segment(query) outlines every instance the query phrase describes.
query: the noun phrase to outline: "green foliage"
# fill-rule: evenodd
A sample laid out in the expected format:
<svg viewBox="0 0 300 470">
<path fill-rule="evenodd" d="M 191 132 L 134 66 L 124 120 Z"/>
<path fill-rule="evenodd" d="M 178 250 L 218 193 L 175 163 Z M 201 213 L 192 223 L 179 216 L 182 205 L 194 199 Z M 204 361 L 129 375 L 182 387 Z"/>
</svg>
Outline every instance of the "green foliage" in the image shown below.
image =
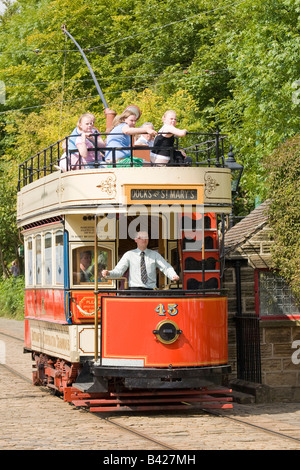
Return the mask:
<svg viewBox="0 0 300 470">
<path fill-rule="evenodd" d="M 11 277 L 5 280 L 1 279 L 0 282 L 0 311 L 1 316 L 12 317 L 18 320 L 24 319 L 24 277 L 22 276 L 15 277 L 17 278 Z"/>
<path fill-rule="evenodd" d="M 10 262 L 17 257 L 17 249 L 19 242 L 16 221 L 16 216 L 15 212 L 16 204 L 16 192 L 15 185 L 12 184 L 12 181 L 16 181 L 15 175 L 17 174 L 17 169 L 16 165 L 7 163 L 5 161 L 1 163 L 2 174 L 0 180 L 0 221 L 1 219 L 0 228 L 0 264 L 1 270 L 5 276 L 6 275 L 5 266 Z"/>
<path fill-rule="evenodd" d="M 268 193 L 271 203 L 269 212 L 270 216 L 270 224 L 274 233 L 274 239 L 273 258 L 276 266 L 279 270 L 280 274 L 289 282 L 297 298 L 300 300 L 300 245 L 299 240 L 300 224 L 300 136 L 299 134 L 284 143 L 270 156 L 266 160 L 266 165 L 269 175 L 269 184 Z"/>
<path fill-rule="evenodd" d="M 211 132 L 218 127 L 222 133 L 227 133 L 234 148 L 236 159 L 244 165 L 240 197 L 235 206 L 236 215 L 244 214 L 253 208 L 256 198 L 263 200 L 267 194 L 268 170 L 263 164 L 265 155 L 270 155 L 280 145 L 298 132 L 299 102 L 292 99 L 296 81 L 300 79 L 299 0 L 257 0 L 238 2 L 203 0 L 111 0 L 108 5 L 107 0 L 75 0 L 6 0 L 7 9 L 0 19 L 0 78 L 6 85 L 6 102 L 0 105 L 0 175 L 1 185 L 0 212 L 3 217 L 0 240 L 4 258 L 8 262 L 14 257 L 19 243 L 15 223 L 15 197 L 18 163 L 70 133 L 75 126 L 79 115 L 87 111 L 95 112 L 99 129 L 105 130 L 103 106 L 87 66 L 75 45 L 62 30 L 63 24 L 84 50 L 97 78 L 110 108 L 120 112 L 129 104 L 136 103 L 142 110 L 142 121 L 152 121 L 157 129 L 160 125 L 163 113 L 170 108 L 176 109 L 179 119 L 179 125 L 192 131 Z"/>
</svg>

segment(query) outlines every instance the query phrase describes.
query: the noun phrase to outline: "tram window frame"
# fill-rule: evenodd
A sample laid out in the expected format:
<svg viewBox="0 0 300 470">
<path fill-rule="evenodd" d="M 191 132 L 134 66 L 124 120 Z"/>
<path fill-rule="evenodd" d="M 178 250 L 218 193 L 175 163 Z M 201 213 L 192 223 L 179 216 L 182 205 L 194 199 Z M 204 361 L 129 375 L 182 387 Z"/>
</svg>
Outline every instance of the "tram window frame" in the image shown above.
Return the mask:
<svg viewBox="0 0 300 470">
<path fill-rule="evenodd" d="M 42 241 L 43 241 L 41 232 L 35 236 L 35 241 L 35 285 L 41 287 L 43 284 L 43 255 L 42 257 L 43 252 Z M 39 247 L 38 245 L 38 241 L 40 245 Z"/>
<path fill-rule="evenodd" d="M 47 229 L 36 231 L 24 236 L 25 256 L 25 288 L 64 288 L 64 232 L 63 227 L 59 227 L 51 228 L 47 227 Z M 57 252 L 56 237 L 58 233 L 61 236 L 63 241 L 60 260 L 62 260 L 62 265 L 61 282 L 57 282 L 56 269 L 57 271 Z M 47 280 L 46 271 L 47 267 L 46 254 L 46 237 L 50 235 L 51 242 L 51 252 L 49 253 L 48 260 L 50 261 L 51 273 Z M 38 243 L 40 243 L 40 257 L 37 256 L 38 250 Z M 40 270 L 38 274 L 38 269 Z"/>
<path fill-rule="evenodd" d="M 25 273 L 25 278 L 27 287 L 28 286 L 34 286 L 34 274 L 33 257 L 34 241 L 32 236 L 30 236 L 26 239 L 25 246 L 26 257 L 25 258 L 26 262 L 25 267 L 26 265 Z M 31 243 L 31 248 L 29 248 L 29 247 Z"/>
<path fill-rule="evenodd" d="M 178 256 L 178 246 L 179 240 L 167 240 L 167 255 L 168 253 L 167 259 L 179 276 L 181 276 L 181 266 L 176 264 L 174 258 Z M 167 283 L 168 285 L 172 283 L 172 281 L 168 279 L 167 278 Z M 179 285 L 182 289 L 182 282 L 180 282 Z"/>
<path fill-rule="evenodd" d="M 55 286 L 63 286 L 64 284 L 64 269 L 65 271 L 64 262 L 64 233 L 62 229 L 59 229 L 54 231 L 53 235 L 54 241 L 54 267 L 53 271 L 54 275 L 54 282 Z M 58 244 L 57 239 L 58 235 L 62 237 L 62 244 Z M 57 269 L 62 268 L 62 272 L 59 273 Z"/>
<path fill-rule="evenodd" d="M 53 233 L 49 231 L 47 231 L 44 236 L 44 284 L 47 286 L 52 286 L 53 284 L 53 253 L 54 249 L 53 244 Z M 48 241 L 50 241 L 50 245 L 48 248 Z"/>
<path fill-rule="evenodd" d="M 92 269 L 94 265 L 93 258 L 94 260 L 94 254 L 95 246 L 92 242 L 78 243 L 80 242 L 74 243 L 74 242 L 70 244 L 70 279 L 72 288 L 82 288 L 93 287 L 95 283 Z M 86 281 L 80 280 L 80 253 L 83 253 L 87 251 L 92 251 L 90 270 L 89 271 L 91 274 L 91 281 Z M 98 260 L 99 258 L 99 252 L 103 251 L 107 251 L 108 255 L 108 259 L 107 266 L 99 266 L 99 273 L 103 269 L 107 269 L 111 270 L 115 259 L 115 246 L 114 242 L 98 242 Z M 112 288 L 116 288 L 116 281 L 107 279 L 108 280 L 102 281 L 100 280 L 100 276 L 98 276 L 98 287 L 101 289 Z"/>
</svg>

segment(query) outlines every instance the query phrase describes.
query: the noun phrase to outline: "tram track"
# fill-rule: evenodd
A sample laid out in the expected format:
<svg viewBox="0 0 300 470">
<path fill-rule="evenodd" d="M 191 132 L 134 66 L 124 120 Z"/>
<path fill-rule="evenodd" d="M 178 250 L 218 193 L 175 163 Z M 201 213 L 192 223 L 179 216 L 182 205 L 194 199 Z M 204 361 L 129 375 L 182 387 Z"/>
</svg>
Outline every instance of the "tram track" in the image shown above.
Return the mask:
<svg viewBox="0 0 300 470">
<path fill-rule="evenodd" d="M 123 424 L 114 422 L 111 418 L 97 414 L 93 414 L 89 413 L 89 416 L 93 416 L 97 419 L 100 419 L 108 423 L 114 427 L 120 430 L 127 432 L 147 441 L 155 444 L 165 450 L 175 451 L 179 449 L 177 449 L 165 443 L 145 434 L 138 431 L 134 429 L 131 429 L 127 426 Z M 4 369 L 12 374 L 28 383 L 32 384 L 32 380 L 30 379 L 13 368 L 6 365 L 0 363 L 0 367 Z M 46 392 L 43 396 L 49 395 L 53 394 L 52 390 L 45 387 L 39 387 L 39 390 L 42 390 Z M 25 394 L 27 395 L 23 395 L 14 397 L 14 399 L 22 399 L 32 397 L 33 399 L 36 395 Z M 21 339 L 10 335 L 0 332 L 1 336 L 2 334 L 8 336 L 17 340 Z M 4 398 L 2 396 L 1 400 Z"/>
<path fill-rule="evenodd" d="M 19 341 L 23 343 L 24 341 L 24 339 L 20 337 L 17 337 L 13 335 L 6 333 L 2 331 L 0 331 L 0 335 L 14 339 Z"/>
<path fill-rule="evenodd" d="M 266 428 L 262 426 L 256 425 L 252 423 L 230 416 L 227 416 L 223 414 L 209 410 L 205 410 L 203 409 L 204 412 L 211 415 L 221 418 L 224 418 L 225 420 L 229 420 L 242 425 L 253 428 L 257 430 L 284 438 L 295 441 L 300 443 L 300 438 L 296 438 L 283 433 Z"/>
<path fill-rule="evenodd" d="M 192 411 L 202 412 L 215 417 L 231 421 L 237 424 L 253 428 L 257 430 L 268 434 L 300 443 L 300 439 L 286 434 L 263 427 L 235 417 L 219 413 L 215 411 L 200 408 Z M 100 419 L 119 429 L 130 433 L 162 447 L 163 449 L 175 451 L 180 450 L 165 443 L 134 429 L 131 429 L 127 426 L 116 421 L 112 418 L 105 416 L 100 413 L 89 413 L 89 411 L 80 409 L 95 418 Z M 1 366 L 14 375 L 22 379 L 28 383 L 33 383 L 30 379 L 12 368 L 4 364 L 0 364 L 0 368 Z M 43 395 L 45 396 L 54 392 L 46 387 L 38 387 L 47 393 Z M 30 395 L 15 397 L 20 399 L 29 397 Z"/>
<path fill-rule="evenodd" d="M 133 429 L 131 429 L 127 426 L 123 424 L 114 422 L 112 419 L 107 417 L 94 414 L 95 418 L 97 419 L 97 418 L 105 421 L 121 429 L 131 433 L 137 436 L 145 439 L 157 445 L 158 445 L 167 450 L 175 451 L 180 450 L 173 447 L 169 445 L 158 440 Z"/>
<path fill-rule="evenodd" d="M 278 438 L 287 440 L 296 444 L 300 444 L 300 438 L 292 436 L 276 430 L 257 424 L 251 423 L 250 421 L 227 414 L 219 412 L 215 410 L 211 410 L 193 407 L 191 402 L 191 410 L 194 416 L 201 413 L 218 418 L 229 421 L 238 426 L 244 426 L 265 434 L 271 435 Z M 80 412 L 85 412 L 96 419 L 104 421 L 115 428 L 131 434 L 152 444 L 158 445 L 161 449 L 171 451 L 177 451 L 182 449 L 182 447 L 177 447 L 169 444 L 138 430 L 133 427 L 129 427 L 122 422 L 122 417 L 110 416 L 106 416 L 102 413 L 91 413 L 87 410 L 81 409 L 76 409 Z M 2 368 L 19 378 L 32 385 L 32 380 L 14 368 L 6 364 L 0 363 L 0 368 Z M 23 342 L 23 339 L 17 336 L 4 332 L 0 331 L 0 335 L 16 341 L 18 342 Z M 40 387 L 38 388 L 44 392 L 43 396 L 53 395 L 53 391 L 45 387 Z M 29 393 L 23 395 L 18 395 L 14 398 L 19 400 L 36 396 Z M 188 416 L 187 412 L 181 413 L 186 417 Z M 161 412 L 157 415 L 162 416 L 164 412 Z"/>
</svg>

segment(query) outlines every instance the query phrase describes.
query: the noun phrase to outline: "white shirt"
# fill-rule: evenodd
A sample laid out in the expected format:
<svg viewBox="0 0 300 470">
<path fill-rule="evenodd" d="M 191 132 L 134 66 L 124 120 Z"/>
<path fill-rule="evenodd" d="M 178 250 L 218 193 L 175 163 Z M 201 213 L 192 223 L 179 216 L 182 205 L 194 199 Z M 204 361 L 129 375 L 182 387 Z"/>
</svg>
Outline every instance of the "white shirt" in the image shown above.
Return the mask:
<svg viewBox="0 0 300 470">
<path fill-rule="evenodd" d="M 141 279 L 140 263 L 141 259 L 141 250 L 137 248 L 137 249 L 126 252 L 114 269 L 109 272 L 109 276 L 114 277 L 122 277 L 126 270 L 129 268 L 129 287 L 145 287 L 153 290 L 156 286 L 156 268 L 160 269 L 170 280 L 177 274 L 172 267 L 158 252 L 148 249 L 144 250 L 145 256 L 145 261 L 148 279 L 146 284 L 143 283 Z"/>
<path fill-rule="evenodd" d="M 154 140 L 147 140 L 145 137 L 141 136 L 136 140 L 135 144 L 136 146 L 140 145 L 152 147 L 154 143 Z"/>
</svg>

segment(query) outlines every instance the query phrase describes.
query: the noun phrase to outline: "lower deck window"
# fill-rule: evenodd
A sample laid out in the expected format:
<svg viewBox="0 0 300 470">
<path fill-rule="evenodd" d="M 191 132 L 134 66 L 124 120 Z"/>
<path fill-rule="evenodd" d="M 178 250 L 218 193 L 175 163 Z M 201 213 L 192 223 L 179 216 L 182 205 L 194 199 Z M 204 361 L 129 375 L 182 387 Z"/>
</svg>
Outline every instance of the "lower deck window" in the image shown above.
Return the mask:
<svg viewBox="0 0 300 470">
<path fill-rule="evenodd" d="M 83 246 L 73 249 L 72 257 L 73 273 L 73 285 L 82 285 L 91 284 L 95 282 L 95 255 L 94 246 Z M 98 251 L 98 281 L 101 282 L 101 271 L 104 269 L 112 270 L 112 250 L 109 248 L 99 246 Z M 112 285 L 112 281 L 108 281 L 105 285 Z"/>
<path fill-rule="evenodd" d="M 41 227 L 41 233 L 25 236 L 25 283 L 26 287 L 31 287 L 35 286 L 48 288 L 56 286 L 63 287 L 64 283 L 64 239 L 63 230 L 54 227 L 43 231 Z"/>
</svg>

